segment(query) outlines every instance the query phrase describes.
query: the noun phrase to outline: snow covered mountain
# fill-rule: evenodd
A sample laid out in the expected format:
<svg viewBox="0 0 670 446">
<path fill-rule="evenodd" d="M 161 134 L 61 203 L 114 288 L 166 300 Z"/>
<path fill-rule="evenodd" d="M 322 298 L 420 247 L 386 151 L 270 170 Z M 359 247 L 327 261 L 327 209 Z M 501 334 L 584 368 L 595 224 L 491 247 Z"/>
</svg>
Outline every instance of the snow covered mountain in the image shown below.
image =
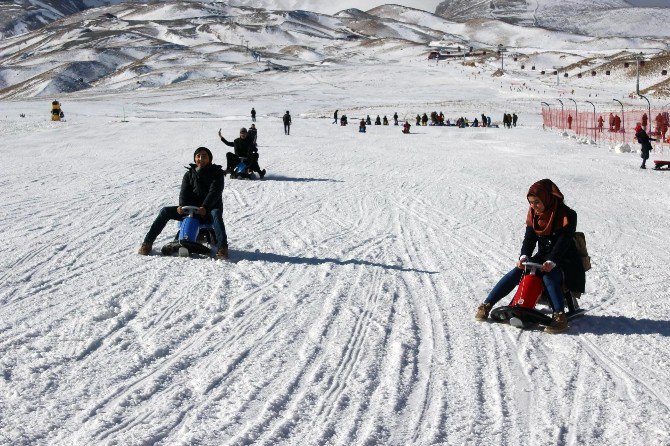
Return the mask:
<svg viewBox="0 0 670 446">
<path fill-rule="evenodd" d="M 538 72 L 556 65 L 570 66 L 574 75 L 628 56 L 632 50 L 660 54 L 659 48 L 668 47 L 668 39 L 591 37 L 533 27 L 523 27 L 492 19 L 481 19 L 458 23 L 422 10 L 396 5 L 383 5 L 369 10 L 347 9 L 331 15 L 299 10 L 268 10 L 219 2 L 182 0 L 171 2 L 135 2 L 92 8 L 66 17 L 33 31 L 0 41 L 0 98 L 44 96 L 80 91 L 125 91 L 143 88 L 158 88 L 182 82 L 229 81 L 255 73 L 278 70 L 312 70 L 324 65 L 358 63 L 375 64 L 426 60 L 433 43 L 445 42 L 462 47 L 490 51 L 486 54 L 480 53 L 470 63 L 479 64 L 492 72 L 498 68 L 498 56 L 493 52 L 498 44 L 504 44 L 520 63 L 507 67 L 521 72 L 524 63 L 536 66 Z M 604 33 L 608 25 L 602 24 Z M 655 78 L 654 83 L 664 80 Z"/>
<path fill-rule="evenodd" d="M 611 36 L 638 37 L 667 37 L 670 33 L 670 29 L 667 25 L 667 19 L 670 8 L 646 8 L 634 7 L 631 3 L 624 0 L 564 0 L 559 2 L 552 0 L 491 0 L 481 1 L 459 0 L 444 0 L 436 8 L 435 13 L 448 19 L 460 22 L 476 19 L 495 19 L 518 25 L 544 28 L 601 37 Z"/>
<path fill-rule="evenodd" d="M 126 0 L 15 0 L 0 2 L 0 39 L 23 33 L 40 28 L 45 25 L 54 21 L 90 8 L 121 3 Z"/>
<path fill-rule="evenodd" d="M 33 96 L 87 89 L 92 87 L 118 89 L 160 86 L 187 80 L 227 78 L 270 69 L 285 69 L 296 66 L 337 62 L 345 63 L 352 58 L 371 60 L 392 59 L 396 50 L 408 56 L 426 52 L 425 43 L 443 37 L 442 31 L 370 15 L 358 10 L 347 10 L 333 16 L 301 11 L 273 11 L 244 7 L 235 7 L 220 3 L 179 1 L 166 3 L 125 4 L 93 9 L 50 24 L 36 31 L 0 42 L 0 94 Z"/>
</svg>

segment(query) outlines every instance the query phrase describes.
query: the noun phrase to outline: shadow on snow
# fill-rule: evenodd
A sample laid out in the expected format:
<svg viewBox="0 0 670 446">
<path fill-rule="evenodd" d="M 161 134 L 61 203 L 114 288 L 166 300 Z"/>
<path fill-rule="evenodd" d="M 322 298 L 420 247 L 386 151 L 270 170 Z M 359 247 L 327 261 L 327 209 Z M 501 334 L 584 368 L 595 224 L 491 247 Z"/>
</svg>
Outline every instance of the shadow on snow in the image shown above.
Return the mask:
<svg viewBox="0 0 670 446">
<path fill-rule="evenodd" d="M 590 333 L 599 335 L 610 334 L 616 334 L 627 335 L 634 334 L 649 335 L 658 334 L 664 336 L 670 336 L 670 321 L 666 320 L 638 319 L 621 316 L 602 316 L 584 315 L 570 324 L 575 326 L 574 334 Z"/>
<path fill-rule="evenodd" d="M 404 267 L 396 265 L 391 265 L 361 260 L 340 260 L 331 258 L 300 257 L 283 255 L 271 253 L 254 252 L 231 250 L 230 255 L 236 262 L 244 260 L 253 261 L 263 261 L 275 263 L 288 263 L 295 264 L 318 265 L 329 263 L 340 265 L 357 265 L 378 267 L 389 270 L 430 274 L 437 274 L 439 271 L 430 271 Z"/>
<path fill-rule="evenodd" d="M 267 181 L 272 181 L 295 182 L 343 182 L 345 181 L 332 179 L 314 178 L 295 178 L 283 176 L 277 176 L 273 175 L 271 176 L 266 176 L 264 180 Z"/>
</svg>

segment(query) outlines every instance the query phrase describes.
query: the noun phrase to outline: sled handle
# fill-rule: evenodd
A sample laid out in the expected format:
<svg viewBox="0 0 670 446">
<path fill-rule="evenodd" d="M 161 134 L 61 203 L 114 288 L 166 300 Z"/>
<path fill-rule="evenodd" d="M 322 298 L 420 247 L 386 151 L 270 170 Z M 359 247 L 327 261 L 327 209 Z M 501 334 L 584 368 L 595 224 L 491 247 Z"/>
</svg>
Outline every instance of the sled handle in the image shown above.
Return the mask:
<svg viewBox="0 0 670 446">
<path fill-rule="evenodd" d="M 195 206 L 181 206 L 181 209 L 186 212 L 187 212 L 189 216 L 193 216 L 197 212 L 199 208 Z"/>
<path fill-rule="evenodd" d="M 532 262 L 527 262 L 529 261 L 525 262 L 522 262 L 523 267 L 524 265 L 525 271 L 526 271 L 530 270 L 530 274 L 535 274 L 539 271 L 540 271 L 543 265 L 538 263 Z"/>
</svg>

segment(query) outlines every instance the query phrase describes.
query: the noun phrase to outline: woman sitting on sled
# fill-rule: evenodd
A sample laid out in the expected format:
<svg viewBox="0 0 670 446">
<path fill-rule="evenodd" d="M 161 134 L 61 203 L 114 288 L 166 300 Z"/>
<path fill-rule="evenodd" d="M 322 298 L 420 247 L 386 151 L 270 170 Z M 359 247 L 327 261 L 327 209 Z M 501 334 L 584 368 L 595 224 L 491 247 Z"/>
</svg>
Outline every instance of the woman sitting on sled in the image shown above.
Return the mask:
<svg viewBox="0 0 670 446">
<path fill-rule="evenodd" d="M 494 304 L 510 293 L 518 284 L 523 274 L 523 262 L 530 261 L 542 264 L 542 279 L 553 309 L 552 323 L 544 329 L 550 333 L 559 333 L 568 330 L 567 318 L 564 312 L 564 302 L 563 285 L 564 275 L 567 288 L 574 291 L 584 292 L 585 280 L 584 266 L 574 241 L 578 215 L 563 202 L 564 198 L 558 187 L 550 179 L 543 179 L 533 184 L 529 189 L 527 196 L 529 207 L 526 219 L 526 229 L 520 256 L 515 268 L 502 277 L 479 307 L 475 317 L 478 320 L 486 320 Z M 532 255 L 537 245 L 537 253 Z"/>
</svg>

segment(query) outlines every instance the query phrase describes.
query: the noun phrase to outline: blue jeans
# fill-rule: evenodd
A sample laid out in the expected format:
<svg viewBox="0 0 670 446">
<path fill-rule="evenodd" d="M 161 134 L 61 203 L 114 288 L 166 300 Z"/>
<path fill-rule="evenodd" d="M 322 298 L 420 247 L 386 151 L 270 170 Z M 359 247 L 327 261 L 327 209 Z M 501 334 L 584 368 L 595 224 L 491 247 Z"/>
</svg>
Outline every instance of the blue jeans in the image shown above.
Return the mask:
<svg viewBox="0 0 670 446">
<path fill-rule="evenodd" d="M 165 227 L 170 220 L 175 220 L 180 221 L 186 216 L 180 215 L 177 211 L 177 206 L 168 206 L 162 208 L 152 225 L 144 240 L 144 243 L 152 244 Z M 217 240 L 217 249 L 223 246 L 227 246 L 227 236 L 222 218 L 222 211 L 219 209 L 212 209 L 210 213 L 212 220 L 212 224 Z"/>
<path fill-rule="evenodd" d="M 564 298 L 562 290 L 562 270 L 557 266 L 548 273 L 538 273 L 543 280 L 544 286 L 549 296 L 554 312 L 560 312 L 564 311 Z M 523 270 L 515 267 L 498 281 L 487 297 L 484 302 L 493 305 L 506 296 L 518 285 L 523 274 Z"/>
</svg>

